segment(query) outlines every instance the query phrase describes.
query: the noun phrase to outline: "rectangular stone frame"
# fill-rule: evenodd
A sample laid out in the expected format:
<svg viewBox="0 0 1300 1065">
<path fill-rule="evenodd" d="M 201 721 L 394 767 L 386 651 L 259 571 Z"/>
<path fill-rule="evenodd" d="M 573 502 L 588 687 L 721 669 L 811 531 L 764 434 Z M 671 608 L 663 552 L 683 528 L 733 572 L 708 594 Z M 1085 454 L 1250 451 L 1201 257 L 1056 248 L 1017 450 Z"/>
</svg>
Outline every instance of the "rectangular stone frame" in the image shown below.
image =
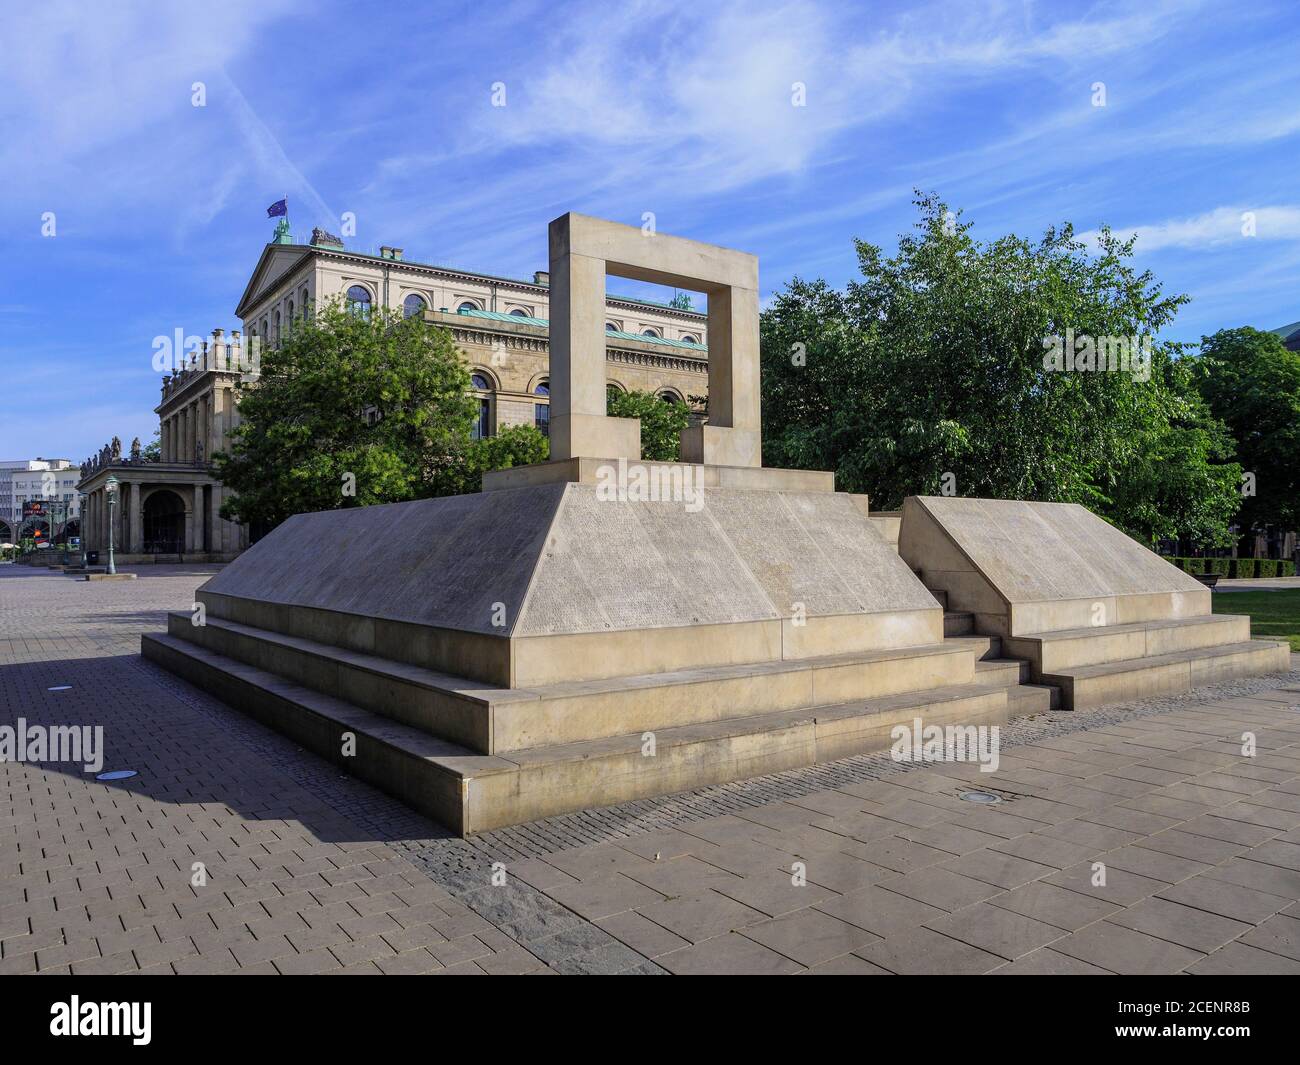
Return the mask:
<svg viewBox="0 0 1300 1065">
<path fill-rule="evenodd" d="M 563 461 L 580 457 L 641 459 L 639 420 L 606 417 L 606 275 L 611 275 L 700 291 L 708 295 L 708 424 L 686 428 L 681 435 L 683 462 L 749 467 L 761 467 L 758 276 L 757 257 L 746 253 L 569 212 L 549 223 L 550 315 L 551 461 Z"/>
</svg>

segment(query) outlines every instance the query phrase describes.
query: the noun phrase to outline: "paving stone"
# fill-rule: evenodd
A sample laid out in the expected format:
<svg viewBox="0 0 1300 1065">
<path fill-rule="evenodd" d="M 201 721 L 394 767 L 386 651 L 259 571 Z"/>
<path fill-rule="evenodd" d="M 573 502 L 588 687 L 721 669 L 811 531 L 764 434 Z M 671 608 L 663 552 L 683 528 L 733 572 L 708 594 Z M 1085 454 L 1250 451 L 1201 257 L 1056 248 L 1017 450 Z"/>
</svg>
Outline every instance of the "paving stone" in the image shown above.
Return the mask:
<svg viewBox="0 0 1300 1065">
<path fill-rule="evenodd" d="M 1175 902 L 1227 918 L 1251 924 L 1260 924 L 1289 905 L 1290 899 L 1206 876 L 1197 876 L 1155 893 L 1156 897 Z"/>
<path fill-rule="evenodd" d="M 1044 882 L 1061 887 L 1108 902 L 1123 906 L 1131 905 L 1167 886 L 1166 882 L 1126 871 L 1117 867 L 1112 868 L 1102 860 L 1094 863 L 1081 863 L 1044 878 Z M 1098 864 L 1103 868 L 1094 869 Z"/>
<path fill-rule="evenodd" d="M 665 895 L 621 874 L 584 880 L 570 885 L 553 886 L 545 892 L 557 902 L 585 918 L 595 921 L 613 914 L 620 913 L 663 900 Z"/>
<path fill-rule="evenodd" d="M 797 975 L 895 975 L 887 970 L 856 955 L 851 954 L 832 959 L 809 968 Z"/>
<path fill-rule="evenodd" d="M 804 910 L 744 928 L 741 934 L 758 942 L 806 967 L 812 966 L 852 952 L 880 938 L 873 934 L 840 920 L 814 910 Z"/>
<path fill-rule="evenodd" d="M 653 959 L 662 954 L 689 946 L 689 942 L 636 912 L 624 912 L 605 918 L 597 922 L 601 928 L 645 957 Z"/>
<path fill-rule="evenodd" d="M 1010 961 L 1014 960 L 1065 935 L 1063 929 L 1015 912 L 982 902 L 945 917 L 927 923 L 927 927 Z"/>
<path fill-rule="evenodd" d="M 767 975 L 791 974 L 799 971 L 801 966 L 788 958 L 744 936 L 734 933 L 727 933 L 662 956 L 656 960 L 670 972 L 681 975 L 729 975 L 734 974 Z"/>
<path fill-rule="evenodd" d="M 941 916 L 946 912 L 940 908 L 918 901 L 888 890 L 883 886 L 873 886 L 861 891 L 849 893 L 828 902 L 819 904 L 816 908 L 822 912 L 848 922 L 882 937 L 888 937 L 894 933 L 921 925 L 925 921 Z"/>
<path fill-rule="evenodd" d="M 1300 962 L 1300 918 L 1288 915 L 1280 914 L 1264 921 L 1256 928 L 1242 936 L 1239 942 L 1287 957 Z"/>
<path fill-rule="evenodd" d="M 949 912 L 961 909 L 1000 893 L 1002 889 L 990 884 L 961 875 L 943 867 L 933 867 L 915 871 L 886 882 L 889 890 Z"/>
<path fill-rule="evenodd" d="M 1090 925 L 1052 944 L 1052 949 L 1113 972 L 1126 975 L 1152 975 L 1176 973 L 1204 956 L 1200 952 L 1103 920 Z"/>
<path fill-rule="evenodd" d="M 795 883 L 791 874 L 779 871 L 742 878 L 712 889 L 725 896 L 752 908 L 770 917 L 774 917 L 803 909 L 825 900 L 835 897 L 837 893 L 812 883 Z"/>
<path fill-rule="evenodd" d="M 1110 971 L 1053 950 L 1049 947 L 1043 947 L 1027 954 L 1015 961 L 991 971 L 991 975 L 1111 975 Z"/>
<path fill-rule="evenodd" d="M 692 943 L 716 936 L 766 920 L 768 915 L 710 890 L 697 895 L 673 899 L 642 908 L 638 912 L 649 919 Z"/>
<path fill-rule="evenodd" d="M 1247 976 L 1270 975 L 1300 975 L 1300 961 L 1258 949 L 1242 942 L 1229 944 L 1205 958 L 1188 966 L 1186 972 L 1202 975 L 1240 975 Z"/>
<path fill-rule="evenodd" d="M 1146 899 L 1107 918 L 1111 923 L 1136 930 L 1207 954 L 1249 930 L 1251 925 L 1157 897 Z"/>
<path fill-rule="evenodd" d="M 1121 904 L 1090 896 L 1045 882 L 1038 881 L 1024 885 L 990 899 L 989 904 L 1071 932 L 1104 918 L 1122 908 Z"/>
<path fill-rule="evenodd" d="M 1009 889 L 1052 874 L 1056 871 L 1054 866 L 1045 865 L 987 848 L 945 863 L 940 868 L 1004 889 Z"/>
<path fill-rule="evenodd" d="M 893 973 L 903 975 L 936 974 L 976 974 L 987 973 L 1005 963 L 1005 959 L 924 927 L 910 927 L 855 952 L 858 956 Z"/>
</svg>

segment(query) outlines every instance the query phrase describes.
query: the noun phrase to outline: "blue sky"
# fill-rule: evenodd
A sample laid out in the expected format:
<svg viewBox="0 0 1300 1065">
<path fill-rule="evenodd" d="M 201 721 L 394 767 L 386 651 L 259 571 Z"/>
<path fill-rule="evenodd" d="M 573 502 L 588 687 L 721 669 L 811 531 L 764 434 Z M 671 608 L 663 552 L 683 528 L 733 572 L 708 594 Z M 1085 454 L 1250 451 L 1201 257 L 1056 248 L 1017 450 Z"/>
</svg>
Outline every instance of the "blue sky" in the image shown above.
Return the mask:
<svg viewBox="0 0 1300 1065">
<path fill-rule="evenodd" d="M 887 246 L 913 224 L 912 187 L 938 191 L 986 239 L 1009 231 L 1032 237 L 1068 219 L 1083 233 L 1104 223 L 1139 234 L 1139 259 L 1167 288 L 1194 296 L 1170 335 L 1187 340 L 1239 323 L 1270 328 L 1300 319 L 1300 20 L 1293 0 L 1275 3 L 765 3 L 371 3 L 292 0 L 98 4 L 4 2 L 0 87 L 0 459 L 54 454 L 80 460 L 110 437 L 152 436 L 160 380 L 151 366 L 154 336 L 238 327 L 232 311 L 272 227 L 264 207 L 287 194 L 296 239 L 355 212 L 357 249 L 402 245 L 408 258 L 521 277 L 546 266 L 546 222 L 569 209 L 637 224 L 652 211 L 661 230 L 758 253 L 765 296 L 795 274 L 843 283 L 855 274 L 854 236 Z M 806 107 L 791 106 L 794 82 L 806 85 Z M 492 107 L 493 84 L 505 84 L 505 107 Z M 1254 213 L 1255 236 L 1242 236 L 1242 213 Z M 194 82 L 205 85 L 206 106 L 192 106 Z M 55 236 L 41 235 L 50 212 Z"/>
</svg>

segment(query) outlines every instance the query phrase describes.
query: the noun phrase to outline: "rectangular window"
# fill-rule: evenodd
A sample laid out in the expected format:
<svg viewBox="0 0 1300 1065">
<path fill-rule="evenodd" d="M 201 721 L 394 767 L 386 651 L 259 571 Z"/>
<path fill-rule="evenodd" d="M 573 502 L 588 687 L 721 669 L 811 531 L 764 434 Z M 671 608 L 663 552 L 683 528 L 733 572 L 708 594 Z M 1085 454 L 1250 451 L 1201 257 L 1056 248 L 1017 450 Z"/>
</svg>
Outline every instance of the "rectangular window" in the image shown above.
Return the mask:
<svg viewBox="0 0 1300 1065">
<path fill-rule="evenodd" d="M 478 415 L 474 423 L 472 431 L 472 438 L 476 440 L 485 439 L 490 436 L 490 401 L 486 397 L 478 399 Z"/>
<path fill-rule="evenodd" d="M 534 422 L 535 426 L 544 436 L 549 437 L 549 404 L 534 404 Z"/>
</svg>

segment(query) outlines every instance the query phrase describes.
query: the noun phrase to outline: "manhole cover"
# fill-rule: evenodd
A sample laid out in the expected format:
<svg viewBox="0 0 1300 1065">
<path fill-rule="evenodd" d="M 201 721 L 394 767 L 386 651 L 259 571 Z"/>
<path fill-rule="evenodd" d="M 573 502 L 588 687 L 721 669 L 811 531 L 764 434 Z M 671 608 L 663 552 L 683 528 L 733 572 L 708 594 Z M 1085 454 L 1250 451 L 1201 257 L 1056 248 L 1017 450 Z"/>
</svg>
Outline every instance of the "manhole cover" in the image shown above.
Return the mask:
<svg viewBox="0 0 1300 1065">
<path fill-rule="evenodd" d="M 96 780 L 101 781 L 113 781 L 125 779 L 133 777 L 137 775 L 137 771 L 133 770 L 117 770 L 100 773 L 96 775 Z"/>
<path fill-rule="evenodd" d="M 1002 802 L 1002 798 L 995 794 L 982 791 L 969 791 L 961 794 L 960 798 L 967 801 L 984 804 L 994 804 Z"/>
</svg>

